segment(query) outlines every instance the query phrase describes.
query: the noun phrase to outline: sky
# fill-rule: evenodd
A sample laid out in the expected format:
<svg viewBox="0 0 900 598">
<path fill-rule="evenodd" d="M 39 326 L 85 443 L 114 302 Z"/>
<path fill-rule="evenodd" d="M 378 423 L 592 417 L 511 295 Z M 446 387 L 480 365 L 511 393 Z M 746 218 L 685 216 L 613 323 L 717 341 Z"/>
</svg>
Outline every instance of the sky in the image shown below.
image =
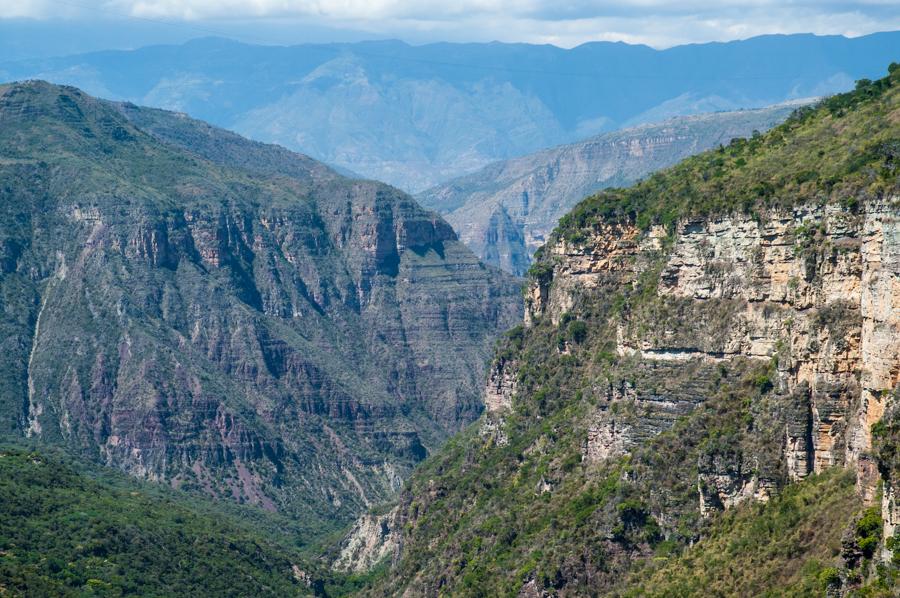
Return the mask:
<svg viewBox="0 0 900 598">
<path fill-rule="evenodd" d="M 67 42 L 72 46 L 124 47 L 175 42 L 206 35 L 221 35 L 252 43 L 291 43 L 396 38 L 415 43 L 438 41 L 492 41 L 542 43 L 571 47 L 590 41 L 622 41 L 662 48 L 688 43 L 742 39 L 762 34 L 807 32 L 856 36 L 874 32 L 900 29 L 900 0 L 725 0 L 711 1 L 689 0 L 433 0 L 0 0 L 0 34 L 12 40 L 8 45 L 27 53 L 30 35 L 38 48 L 41 30 L 68 31 L 68 40 L 48 40 L 57 45 Z"/>
</svg>

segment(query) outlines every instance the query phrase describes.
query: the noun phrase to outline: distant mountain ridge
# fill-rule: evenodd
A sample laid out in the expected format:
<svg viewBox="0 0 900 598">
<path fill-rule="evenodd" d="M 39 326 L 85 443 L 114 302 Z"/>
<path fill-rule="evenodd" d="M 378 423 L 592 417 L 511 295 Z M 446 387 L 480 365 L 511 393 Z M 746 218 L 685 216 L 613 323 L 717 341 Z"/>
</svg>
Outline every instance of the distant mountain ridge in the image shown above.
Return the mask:
<svg viewBox="0 0 900 598">
<path fill-rule="evenodd" d="M 109 51 L 59 58 L 0 63 L 0 80 L 39 78 L 78 86 L 95 95 L 184 112 L 258 140 L 275 142 L 327 162 L 416 192 L 496 162 L 619 128 L 685 114 L 766 106 L 796 98 L 825 95 L 849 89 L 855 79 L 878 76 L 884 64 L 900 56 L 900 32 L 887 32 L 850 39 L 838 36 L 770 35 L 735 42 L 688 45 L 661 50 L 621 43 L 593 42 L 569 50 L 547 45 L 438 43 L 415 47 L 395 41 L 303 45 L 288 47 L 248 45 L 210 37 L 181 45 L 148 47 L 133 51 Z"/>
<path fill-rule="evenodd" d="M 781 122 L 801 103 L 791 103 L 755 110 L 716 113 L 674 118 L 666 121 L 599 135 L 580 142 L 548 149 L 529 155 L 489 165 L 474 173 L 457 178 L 419 194 L 416 198 L 425 206 L 443 213 L 466 244 L 485 262 L 517 275 L 523 275 L 529 267 L 533 254 L 544 242 L 561 217 L 587 195 L 608 187 L 625 186 L 657 170 L 670 166 L 691 155 L 727 143 L 733 138 L 750 136 L 755 131 L 764 131 Z"/>
</svg>

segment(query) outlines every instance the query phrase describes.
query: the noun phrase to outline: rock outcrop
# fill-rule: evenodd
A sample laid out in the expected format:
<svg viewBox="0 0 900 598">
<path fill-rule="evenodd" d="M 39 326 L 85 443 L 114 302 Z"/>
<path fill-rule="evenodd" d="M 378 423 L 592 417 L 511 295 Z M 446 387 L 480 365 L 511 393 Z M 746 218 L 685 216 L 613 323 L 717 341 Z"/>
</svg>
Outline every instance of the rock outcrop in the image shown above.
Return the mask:
<svg viewBox="0 0 900 598">
<path fill-rule="evenodd" d="M 483 395 L 483 400 L 486 412 L 491 413 L 500 412 L 511 407 L 513 397 L 516 391 L 516 380 L 517 374 L 515 362 L 501 359 L 492 364 L 488 376 L 488 380 Z"/>
<path fill-rule="evenodd" d="M 332 566 L 335 570 L 342 571 L 364 572 L 390 556 L 396 558 L 400 549 L 401 538 L 398 518 L 399 506 L 386 513 L 378 515 L 369 513 L 358 518 L 353 527 L 342 542 L 339 555 Z"/>
<path fill-rule="evenodd" d="M 871 427 L 883 416 L 886 396 L 897 386 L 900 369 L 900 221 L 896 197 L 888 197 L 851 212 L 834 204 L 766 215 L 762 220 L 743 216 L 680 222 L 667 242 L 670 248 L 660 257 L 660 229 L 641 235 L 630 227 L 600 227 L 595 235 L 577 247 L 564 240 L 547 249 L 555 265 L 545 280 L 534 280 L 528 292 L 526 323 L 546 316 L 555 321 L 578 305 L 579 297 L 615 279 L 616 284 L 634 284 L 641 273 L 658 268 L 657 300 L 619 323 L 617 354 L 670 364 L 697 361 L 716 363 L 742 358 L 773 363 L 773 383 L 796 413 L 787 420 L 783 439 L 789 476 L 795 480 L 839 463 L 859 466 L 861 489 L 870 501 L 874 496 L 874 478 L 870 476 Z M 751 496 L 758 492 L 741 473 L 714 472 L 715 479 L 728 478 L 742 488 L 735 496 Z M 611 448 L 621 442 L 615 435 L 605 433 Z"/>
</svg>

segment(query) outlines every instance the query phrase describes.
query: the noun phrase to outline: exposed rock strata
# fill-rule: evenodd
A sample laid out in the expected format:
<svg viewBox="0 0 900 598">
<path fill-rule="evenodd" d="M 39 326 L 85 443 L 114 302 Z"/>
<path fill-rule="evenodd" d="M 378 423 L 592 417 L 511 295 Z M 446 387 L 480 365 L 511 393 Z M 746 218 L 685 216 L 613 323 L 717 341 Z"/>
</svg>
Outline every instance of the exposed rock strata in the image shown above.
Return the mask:
<svg viewBox="0 0 900 598">
<path fill-rule="evenodd" d="M 478 416 L 484 363 L 496 336 L 519 318 L 517 281 L 484 267 L 436 214 L 420 209 L 409 196 L 379 183 L 347 180 L 320 164 L 277 147 L 254 143 L 179 115 L 98 101 L 76 90 L 36 82 L 0 87 L 0 223 L 0 283 L 6 311 L 1 372 L 2 431 L 60 444 L 134 475 L 274 509 L 348 521 L 370 505 L 394 494 L 413 465 L 449 434 Z"/>
<path fill-rule="evenodd" d="M 515 393 L 517 384 L 516 379 L 517 371 L 515 362 L 501 359 L 494 362 L 490 368 L 487 384 L 483 394 L 483 399 L 486 411 L 490 413 L 498 412 L 511 407 L 513 397 Z"/>
<path fill-rule="evenodd" d="M 339 556 L 332 565 L 335 570 L 344 571 L 365 572 L 389 556 L 396 556 L 400 549 L 401 541 L 398 518 L 399 506 L 382 515 L 365 514 L 358 518 L 352 529 L 342 542 Z"/>
<path fill-rule="evenodd" d="M 664 230 L 654 229 L 644 234 L 626 225 L 602 225 L 583 244 L 562 240 L 547 248 L 553 270 L 534 280 L 526 297 L 526 324 L 547 316 L 555 323 L 595 289 L 611 284 L 636 284 L 641 272 L 658 271 L 657 300 L 619 323 L 617 354 L 663 364 L 720 363 L 742 358 L 773 364 L 772 382 L 789 407 L 783 434 L 783 454 L 789 477 L 797 479 L 839 463 L 858 467 L 860 491 L 871 501 L 877 481 L 871 454 L 871 426 L 882 417 L 889 392 L 897 386 L 900 373 L 900 215 L 895 198 L 866 202 L 857 213 L 833 204 L 801 208 L 789 213 L 773 213 L 757 220 L 744 216 L 728 216 L 705 221 L 681 221 L 663 249 Z M 711 504 L 727 507 L 748 497 L 765 498 L 772 484 L 748 474 L 739 466 L 710 463 L 700 480 L 704 510 Z M 592 459 L 621 452 L 627 430 L 600 416 L 585 442 Z M 888 487 L 884 504 L 891 504 L 894 490 Z M 891 522 L 890 508 L 885 506 L 885 519 Z"/>
</svg>

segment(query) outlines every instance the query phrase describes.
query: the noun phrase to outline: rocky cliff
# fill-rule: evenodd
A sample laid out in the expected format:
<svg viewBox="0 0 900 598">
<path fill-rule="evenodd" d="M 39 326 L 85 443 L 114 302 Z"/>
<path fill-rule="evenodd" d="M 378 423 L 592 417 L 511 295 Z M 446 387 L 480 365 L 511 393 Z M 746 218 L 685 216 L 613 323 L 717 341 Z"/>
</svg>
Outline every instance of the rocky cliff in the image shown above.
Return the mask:
<svg viewBox="0 0 900 598">
<path fill-rule="evenodd" d="M 593 137 L 583 141 L 492 164 L 474 173 L 459 177 L 419 194 L 417 198 L 427 207 L 442 212 L 466 244 L 484 261 L 518 275 L 524 274 L 531 262 L 531 256 L 547 239 L 559 220 L 585 196 L 604 188 L 629 184 L 657 170 L 670 166 L 691 155 L 724 144 L 737 137 L 748 137 L 755 131 L 765 131 L 784 120 L 798 104 L 754 110 L 716 113 L 676 118 L 661 123 L 626 129 Z"/>
<path fill-rule="evenodd" d="M 479 415 L 483 366 L 495 336 L 519 317 L 517 281 L 482 265 L 437 215 L 423 210 L 407 195 L 379 183 L 347 180 L 317 162 L 274 146 L 260 145 L 177 114 L 98 101 L 73 88 L 30 82 L 0 87 L 0 287 L 3 296 L 2 419 L 3 433 L 63 444 L 77 452 L 137 476 L 323 521 L 342 521 L 395 493 L 412 467 L 450 434 Z"/>
<path fill-rule="evenodd" d="M 774 363 L 773 384 L 800 406 L 800 418 L 789 422 L 785 435 L 785 457 L 790 478 L 798 479 L 836 464 L 852 463 L 866 469 L 871 446 L 870 427 L 882 418 L 887 397 L 897 384 L 900 367 L 900 218 L 897 205 L 900 197 L 890 196 L 867 203 L 853 212 L 832 203 L 767 214 L 763 220 L 741 215 L 679 222 L 660 261 L 656 297 L 617 323 L 616 354 L 669 363 L 700 361 L 719 363 L 742 358 Z M 617 276 L 622 284 L 632 284 L 641 273 L 635 264 L 650 264 L 659 251 L 663 232 L 654 228 L 644 235 L 633 226 L 602 228 L 586 242 L 575 246 L 563 240 L 547 248 L 547 255 L 558 264 L 552 274 L 553 284 L 532 284 L 526 319 L 532 322 L 547 316 L 556 322 L 574 307 L 580 294 L 588 292 L 610 276 Z M 874 493 L 874 483 L 868 483 L 867 492 Z"/>
<path fill-rule="evenodd" d="M 484 588 L 519 596 L 763 594 L 767 592 L 895 595 L 898 559 L 895 555 L 899 440 L 896 400 L 900 371 L 900 65 L 892 65 L 890 76 L 800 111 L 769 133 L 691 158 L 630 188 L 604 191 L 583 201 L 562 220 L 530 270 L 524 325 L 507 334 L 488 377 L 483 419 L 418 470 L 401 500 L 402 554 L 372 594 L 385 591 L 419 595 Z"/>
</svg>

